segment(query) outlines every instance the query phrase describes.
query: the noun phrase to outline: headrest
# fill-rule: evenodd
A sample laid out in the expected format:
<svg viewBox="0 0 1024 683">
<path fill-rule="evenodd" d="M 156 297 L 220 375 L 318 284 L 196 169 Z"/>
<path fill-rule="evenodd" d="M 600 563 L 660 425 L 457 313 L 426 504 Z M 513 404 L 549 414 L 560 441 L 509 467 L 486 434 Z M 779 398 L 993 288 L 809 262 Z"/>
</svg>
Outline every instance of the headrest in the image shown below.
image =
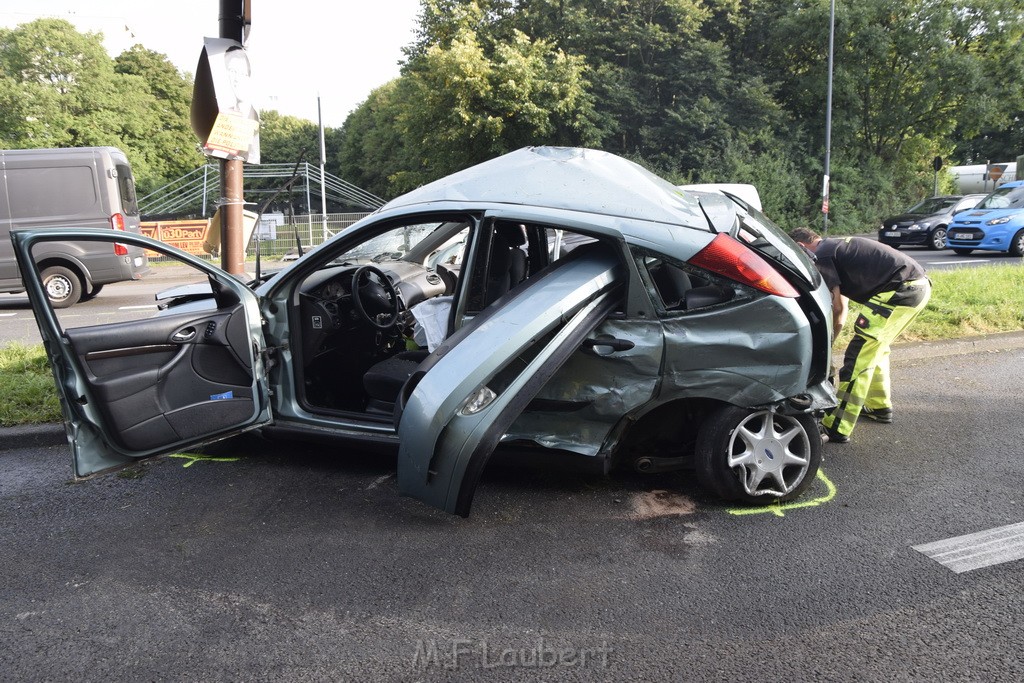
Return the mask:
<svg viewBox="0 0 1024 683">
<path fill-rule="evenodd" d="M 517 224 L 501 223 L 496 225 L 495 231 L 497 235 L 501 236 L 511 247 L 518 247 L 524 245 L 527 241 L 524 226 Z"/>
</svg>

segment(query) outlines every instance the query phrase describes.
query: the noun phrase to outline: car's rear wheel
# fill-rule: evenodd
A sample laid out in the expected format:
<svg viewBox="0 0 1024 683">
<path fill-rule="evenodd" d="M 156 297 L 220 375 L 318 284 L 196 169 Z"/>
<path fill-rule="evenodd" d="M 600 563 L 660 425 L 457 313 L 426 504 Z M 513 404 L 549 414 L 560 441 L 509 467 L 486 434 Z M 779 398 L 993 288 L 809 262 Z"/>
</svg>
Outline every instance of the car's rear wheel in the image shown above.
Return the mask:
<svg viewBox="0 0 1024 683">
<path fill-rule="evenodd" d="M 1014 236 L 1010 243 L 1009 252 L 1011 255 L 1019 257 L 1024 256 L 1024 229 L 1020 229 Z"/>
<path fill-rule="evenodd" d="M 941 250 L 946 248 L 946 240 L 947 232 L 945 227 L 938 227 L 930 233 L 928 245 L 931 250 Z"/>
<path fill-rule="evenodd" d="M 58 309 L 69 307 L 80 301 L 82 293 L 82 285 L 78 276 L 71 270 L 62 266 L 50 266 L 42 271 L 41 275 L 44 288 L 52 306 Z"/>
<path fill-rule="evenodd" d="M 970 248 L 954 248 L 953 250 L 955 254 L 960 255 L 970 255 L 974 250 Z"/>
<path fill-rule="evenodd" d="M 728 406 L 709 415 L 699 431 L 696 447 L 696 474 L 702 485 L 725 499 L 764 504 L 796 498 L 811 484 L 820 466 L 822 445 L 815 419 L 806 415 L 782 415 L 766 410 L 754 410 L 733 406 Z"/>
</svg>

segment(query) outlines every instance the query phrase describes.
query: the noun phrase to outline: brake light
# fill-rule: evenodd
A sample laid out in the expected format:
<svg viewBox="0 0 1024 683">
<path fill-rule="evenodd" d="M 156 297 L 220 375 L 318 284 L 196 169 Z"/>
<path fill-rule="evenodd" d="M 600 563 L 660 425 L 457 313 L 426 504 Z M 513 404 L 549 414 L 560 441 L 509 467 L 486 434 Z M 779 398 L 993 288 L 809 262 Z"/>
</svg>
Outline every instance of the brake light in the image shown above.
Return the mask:
<svg viewBox="0 0 1024 683">
<path fill-rule="evenodd" d="M 689 260 L 691 264 L 773 295 L 794 298 L 799 297 L 799 292 L 763 258 L 749 248 L 727 234 L 722 233 L 716 236 L 714 240 Z"/>
<path fill-rule="evenodd" d="M 125 222 L 123 214 L 119 213 L 115 213 L 111 215 L 110 220 L 112 229 L 123 231 L 125 230 Z M 119 243 L 114 243 L 114 253 L 118 256 L 128 256 L 128 250 L 126 246 Z"/>
</svg>

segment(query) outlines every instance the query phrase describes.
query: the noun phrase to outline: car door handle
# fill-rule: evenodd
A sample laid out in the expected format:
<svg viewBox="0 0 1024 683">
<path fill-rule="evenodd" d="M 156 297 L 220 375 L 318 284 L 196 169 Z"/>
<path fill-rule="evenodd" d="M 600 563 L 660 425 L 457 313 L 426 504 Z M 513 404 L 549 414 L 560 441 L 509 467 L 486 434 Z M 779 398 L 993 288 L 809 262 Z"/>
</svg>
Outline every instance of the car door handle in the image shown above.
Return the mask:
<svg viewBox="0 0 1024 683">
<path fill-rule="evenodd" d="M 194 327 L 189 327 L 180 330 L 174 333 L 171 338 L 172 341 L 178 343 L 184 343 L 190 341 L 196 337 L 197 332 Z"/>
<path fill-rule="evenodd" d="M 629 340 L 614 338 L 600 338 L 598 339 L 588 339 L 584 340 L 581 346 L 581 350 L 586 353 L 599 356 L 609 355 L 612 353 L 634 349 L 635 343 Z"/>
</svg>

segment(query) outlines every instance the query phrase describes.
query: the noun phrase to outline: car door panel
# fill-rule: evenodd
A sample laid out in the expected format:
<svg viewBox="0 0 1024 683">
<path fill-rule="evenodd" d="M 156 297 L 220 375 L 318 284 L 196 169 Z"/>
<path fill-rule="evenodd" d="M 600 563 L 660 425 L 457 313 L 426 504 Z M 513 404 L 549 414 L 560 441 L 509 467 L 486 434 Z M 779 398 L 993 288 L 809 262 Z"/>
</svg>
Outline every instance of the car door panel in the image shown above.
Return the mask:
<svg viewBox="0 0 1024 683">
<path fill-rule="evenodd" d="M 180 252 L 173 254 L 210 278 L 211 298 L 201 303 L 162 310 L 152 317 L 115 323 L 63 328 L 44 294 L 37 269 L 31 259 L 31 246 L 50 239 L 70 239 L 85 235 L 101 241 L 113 241 L 109 231 L 59 230 L 15 232 L 16 257 L 27 267 L 26 286 L 57 381 L 78 476 L 85 476 L 143 457 L 227 436 L 251 425 L 266 423 L 270 417 L 261 357 L 263 342 L 260 326 L 261 317 L 255 295 L 240 281 Z M 172 251 L 165 245 L 141 236 L 118 233 L 117 240 L 160 251 Z"/>
<path fill-rule="evenodd" d="M 480 473 L 507 428 L 551 377 L 619 302 L 621 267 L 611 251 L 596 250 L 584 256 L 554 265 L 548 274 L 528 281 L 508 294 L 445 341 L 421 366 L 404 388 L 397 417 L 399 436 L 398 482 L 400 492 L 457 515 L 467 516 Z M 486 387 L 497 395 L 480 411 L 468 409 L 468 401 Z"/>
<path fill-rule="evenodd" d="M 67 329 L 65 333 L 88 378 L 96 402 L 118 444 L 127 450 L 146 451 L 167 442 L 188 439 L 208 431 L 217 431 L 252 416 L 256 408 L 252 391 L 253 377 L 246 349 L 233 349 L 231 339 L 239 336 L 224 333 L 245 319 L 239 304 L 233 310 L 198 316 L 194 314 L 173 315 L 141 321 Z"/>
</svg>

